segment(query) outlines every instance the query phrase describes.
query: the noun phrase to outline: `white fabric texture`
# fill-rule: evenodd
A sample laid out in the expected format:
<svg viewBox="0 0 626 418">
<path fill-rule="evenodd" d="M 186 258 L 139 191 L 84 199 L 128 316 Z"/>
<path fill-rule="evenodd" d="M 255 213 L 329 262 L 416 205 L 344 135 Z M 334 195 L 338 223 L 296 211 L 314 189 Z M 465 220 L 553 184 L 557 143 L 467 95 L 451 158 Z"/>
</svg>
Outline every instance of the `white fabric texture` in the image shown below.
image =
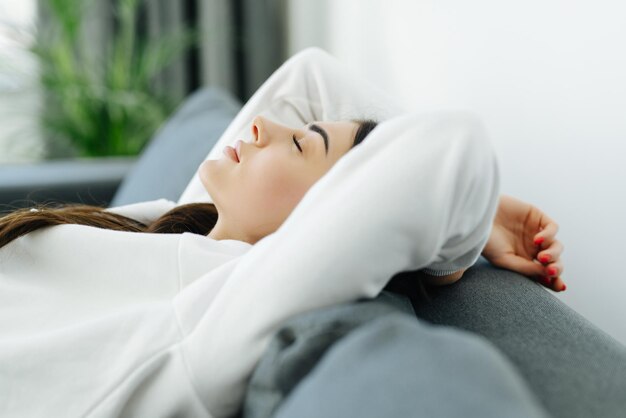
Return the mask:
<svg viewBox="0 0 626 418">
<path fill-rule="evenodd" d="M 236 240 L 217 240 L 194 234 L 155 234 L 114 231 L 78 225 L 59 225 L 32 232 L 0 249 L 0 416 L 57 416 L 70 417 L 151 416 L 229 417 L 241 407 L 247 381 L 272 336 L 287 318 L 313 309 L 376 296 L 396 272 L 432 267 L 439 271 L 448 267 L 463 268 L 473 265 L 489 237 L 499 195 L 499 172 L 495 152 L 479 119 L 465 112 L 399 113 L 392 106 L 372 115 L 384 120 L 365 140 L 343 157 L 308 192 L 280 228 L 253 245 Z M 371 90 L 366 82 L 342 95 L 343 83 L 328 87 L 326 76 L 342 73 L 334 58 L 316 47 L 296 54 L 272 75 L 244 107 L 225 133 L 238 133 L 268 103 L 278 122 L 289 122 L 279 116 L 283 110 L 294 127 L 312 120 L 334 119 L 358 103 L 348 96 L 357 93 L 361 117 Z M 173 202 L 161 199 L 109 210 L 151 221 L 173 207 Z M 178 204 L 204 200 L 193 178 Z M 215 150 L 237 138 L 224 134 Z"/>
<path fill-rule="evenodd" d="M 344 64 L 322 49 L 315 47 L 309 47 L 291 57 L 266 80 L 246 103 L 216 143 L 205 159 L 218 159 L 223 157 L 222 152 L 226 145 L 234 146 L 237 140 L 252 142 L 251 123 L 258 114 L 278 122 L 297 128 L 314 121 L 337 121 L 355 118 L 370 118 L 381 121 L 400 114 L 406 111 L 399 103 L 381 89 L 366 80 L 354 69 Z M 204 188 L 196 172 L 179 199 L 178 204 L 194 202 L 214 202 Z"/>
<path fill-rule="evenodd" d="M 170 210 L 178 206 L 176 202 L 163 198 L 154 200 L 124 205 L 106 209 L 107 212 L 111 212 L 137 220 L 147 225 L 153 222 Z"/>
</svg>

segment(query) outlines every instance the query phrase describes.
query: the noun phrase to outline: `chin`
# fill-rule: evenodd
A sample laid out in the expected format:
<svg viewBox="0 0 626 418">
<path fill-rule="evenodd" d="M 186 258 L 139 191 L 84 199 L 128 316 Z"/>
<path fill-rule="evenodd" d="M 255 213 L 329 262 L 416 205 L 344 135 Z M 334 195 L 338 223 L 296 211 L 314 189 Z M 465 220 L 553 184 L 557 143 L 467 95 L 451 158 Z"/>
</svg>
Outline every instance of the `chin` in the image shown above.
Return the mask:
<svg viewBox="0 0 626 418">
<path fill-rule="evenodd" d="M 210 180 L 212 176 L 210 174 L 211 169 L 210 167 L 211 165 L 210 160 L 206 160 L 200 164 L 197 174 L 202 184 L 205 189 L 210 195 L 210 185 L 211 181 Z"/>
</svg>

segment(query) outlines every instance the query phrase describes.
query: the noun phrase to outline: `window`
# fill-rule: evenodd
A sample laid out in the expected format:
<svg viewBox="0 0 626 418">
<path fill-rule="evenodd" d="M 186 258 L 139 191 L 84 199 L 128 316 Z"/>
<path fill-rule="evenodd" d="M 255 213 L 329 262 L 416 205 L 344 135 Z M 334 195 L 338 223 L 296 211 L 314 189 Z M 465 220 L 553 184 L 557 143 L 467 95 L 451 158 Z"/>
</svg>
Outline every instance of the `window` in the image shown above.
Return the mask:
<svg viewBox="0 0 626 418">
<path fill-rule="evenodd" d="M 37 10 L 36 5 L 36 0 L 0 0 L 0 164 L 20 162 L 36 161 L 42 159 L 44 153 L 43 142 L 37 128 L 37 111 L 39 104 L 39 94 L 37 86 L 37 64 L 35 59 L 28 50 L 34 39 L 34 30 Z"/>
</svg>

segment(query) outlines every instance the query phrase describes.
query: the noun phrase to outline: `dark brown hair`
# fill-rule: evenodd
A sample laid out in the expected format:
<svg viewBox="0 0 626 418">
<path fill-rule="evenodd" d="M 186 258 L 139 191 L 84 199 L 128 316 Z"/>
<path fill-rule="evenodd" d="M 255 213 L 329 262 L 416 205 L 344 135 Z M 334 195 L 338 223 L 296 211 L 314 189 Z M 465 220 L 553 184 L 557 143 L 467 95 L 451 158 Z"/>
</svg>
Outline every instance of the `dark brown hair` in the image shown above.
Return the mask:
<svg viewBox="0 0 626 418">
<path fill-rule="evenodd" d="M 105 211 L 105 207 L 72 203 L 60 205 L 42 203 L 29 208 L 22 208 L 0 217 L 0 249 L 19 237 L 44 227 L 65 224 L 76 224 L 121 231 L 155 233 L 178 233 L 189 232 L 202 235 L 208 235 L 217 222 L 218 214 L 215 206 L 211 203 L 190 203 L 177 206 L 164 214 L 149 225 L 125 216 Z M 352 147 L 358 146 L 379 123 L 370 119 L 353 119 L 359 126 L 356 132 Z"/>
</svg>

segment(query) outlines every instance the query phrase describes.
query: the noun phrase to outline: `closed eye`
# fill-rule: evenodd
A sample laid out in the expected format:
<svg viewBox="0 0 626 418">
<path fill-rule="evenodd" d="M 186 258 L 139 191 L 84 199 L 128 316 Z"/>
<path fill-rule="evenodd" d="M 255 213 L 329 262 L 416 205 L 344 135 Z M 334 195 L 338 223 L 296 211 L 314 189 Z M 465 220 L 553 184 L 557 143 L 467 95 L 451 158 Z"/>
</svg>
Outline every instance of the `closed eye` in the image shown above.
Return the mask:
<svg viewBox="0 0 626 418">
<path fill-rule="evenodd" d="M 296 145 L 301 153 L 303 152 L 303 151 L 300 145 L 295 136 L 295 134 L 292 136 L 293 140 L 293 141 Z"/>
</svg>

